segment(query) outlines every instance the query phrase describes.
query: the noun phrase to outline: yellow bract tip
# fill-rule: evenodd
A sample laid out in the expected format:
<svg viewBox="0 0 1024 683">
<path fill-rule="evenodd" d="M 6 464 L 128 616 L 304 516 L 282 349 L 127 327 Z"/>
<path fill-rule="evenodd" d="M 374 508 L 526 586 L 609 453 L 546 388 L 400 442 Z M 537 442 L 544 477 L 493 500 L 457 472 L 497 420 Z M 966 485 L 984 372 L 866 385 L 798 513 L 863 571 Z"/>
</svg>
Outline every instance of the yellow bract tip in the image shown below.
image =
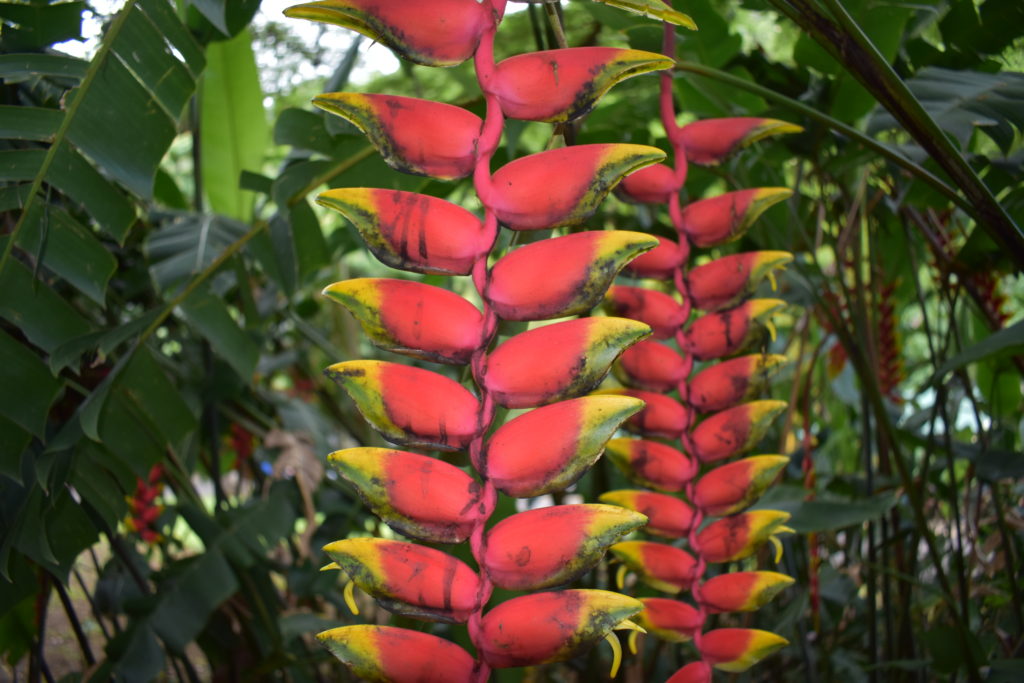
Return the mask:
<svg viewBox="0 0 1024 683">
<path fill-rule="evenodd" d="M 354 592 L 355 582 L 350 580 L 346 584 L 343 593 L 344 599 L 346 604 L 349 608 L 353 615 L 359 615 L 359 610 L 354 597 Z"/>
<path fill-rule="evenodd" d="M 778 564 L 781 560 L 783 556 L 783 546 L 780 540 L 775 535 L 771 535 L 768 539 L 771 543 L 775 549 L 775 563 Z"/>
<path fill-rule="evenodd" d="M 766 274 L 773 292 L 777 291 L 778 287 L 777 281 L 775 276 L 774 271 L 769 270 Z"/>
<path fill-rule="evenodd" d="M 620 590 L 624 587 L 625 581 L 626 576 L 628 572 L 628 567 L 625 565 L 621 565 L 618 570 L 616 574 L 616 587 Z"/>
<path fill-rule="evenodd" d="M 319 571 L 323 572 L 324 571 L 339 570 L 340 572 L 341 568 L 336 562 L 332 562 L 328 564 L 321 567 Z"/>
<path fill-rule="evenodd" d="M 622 652 L 621 645 L 616 634 L 612 631 L 606 634 L 605 639 L 610 645 L 612 649 L 613 657 L 610 673 L 610 677 L 614 679 L 621 664 L 622 656 Z"/>
<path fill-rule="evenodd" d="M 635 656 L 638 652 L 638 639 L 641 631 L 633 631 L 629 634 L 627 642 L 630 652 Z"/>
</svg>

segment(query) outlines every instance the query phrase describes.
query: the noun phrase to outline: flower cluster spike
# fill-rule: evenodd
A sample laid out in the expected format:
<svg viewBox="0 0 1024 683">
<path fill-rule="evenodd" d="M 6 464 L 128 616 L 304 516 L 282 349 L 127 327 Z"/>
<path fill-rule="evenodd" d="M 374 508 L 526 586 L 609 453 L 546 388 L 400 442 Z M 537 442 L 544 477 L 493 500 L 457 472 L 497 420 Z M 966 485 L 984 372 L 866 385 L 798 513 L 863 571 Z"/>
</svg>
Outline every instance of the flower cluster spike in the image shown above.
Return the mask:
<svg viewBox="0 0 1024 683">
<path fill-rule="evenodd" d="M 386 610 L 417 619 L 466 624 L 477 656 L 435 635 L 385 626 L 344 626 L 318 634 L 323 643 L 362 678 L 389 681 L 485 681 L 492 669 L 566 660 L 602 638 L 612 644 L 617 668 L 620 648 L 612 629 L 639 628 L 629 619 L 644 608 L 632 597 L 601 590 L 549 590 L 575 579 L 598 563 L 609 547 L 648 521 L 644 514 L 608 504 L 563 505 L 519 513 L 489 525 L 499 496 L 528 497 L 564 490 L 593 465 L 619 427 L 643 408 L 643 401 L 631 395 L 590 395 L 623 351 L 652 333 L 648 323 L 621 317 L 582 317 L 538 326 L 497 343 L 501 321 L 538 321 L 580 315 L 599 305 L 616 274 L 634 258 L 658 245 L 649 234 L 621 231 L 585 231 L 536 242 L 502 255 L 491 253 L 499 228 L 536 231 L 584 223 L 623 176 L 666 157 L 658 148 L 628 144 L 590 144 L 550 150 L 516 159 L 492 172 L 491 163 L 507 118 L 563 123 L 587 113 L 610 87 L 628 77 L 670 67 L 673 61 L 658 53 L 612 48 L 572 48 L 520 55 L 495 64 L 493 49 L 506 0 L 318 0 L 287 9 L 289 16 L 336 24 L 363 33 L 419 65 L 450 66 L 472 58 L 486 108 L 484 118 L 443 102 L 379 94 L 329 93 L 314 98 L 314 104 L 357 125 L 393 169 L 443 180 L 470 178 L 483 210 L 483 218 L 438 197 L 378 188 L 338 188 L 319 195 L 318 203 L 347 217 L 382 263 L 411 272 L 471 277 L 484 310 L 450 290 L 418 282 L 366 277 L 331 284 L 323 294 L 351 311 L 373 345 L 430 363 L 469 367 L 472 388 L 436 370 L 379 360 L 346 360 L 330 366 L 325 374 L 343 387 L 365 419 L 396 448 L 352 448 L 330 454 L 329 461 L 382 521 L 413 541 L 469 544 L 475 568 L 446 552 L 412 542 L 367 538 L 340 539 L 323 548 L 333 562 L 324 567 L 346 575 L 346 599 L 355 612 L 354 586 L 367 593 Z M 472 472 L 406 448 L 468 452 Z M 495 587 L 527 593 L 484 611 Z M 494 425 L 498 407 L 529 410 L 502 425 Z"/>
<path fill-rule="evenodd" d="M 742 628 L 707 629 L 709 614 L 757 610 L 793 581 L 789 576 L 769 571 L 721 572 L 706 580 L 707 567 L 748 559 L 765 542 L 776 546 L 776 563 L 782 550 L 777 535 L 788 531 L 786 512 L 749 509 L 789 461 L 784 455 L 745 455 L 759 443 L 774 419 L 786 409 L 785 402 L 759 399 L 769 380 L 786 361 L 784 356 L 758 351 L 769 335 L 774 340 L 772 315 L 787 305 L 778 298 L 752 298 L 766 278 L 775 288 L 774 271 L 793 259 L 788 252 L 766 251 L 731 254 L 692 269 L 687 266 L 692 249 L 714 247 L 738 239 L 768 207 L 792 195 L 786 188 L 742 189 L 681 205 L 680 198 L 689 163 L 712 166 L 746 144 L 775 134 L 799 131 L 798 126 L 767 118 L 708 119 L 680 126 L 676 122 L 671 73 L 661 73 L 661 114 L 675 163 L 651 165 L 626 177 L 616 192 L 626 201 L 666 205 L 678 240 L 659 238 L 659 245 L 631 262 L 624 271 L 642 281 L 669 280 L 674 292 L 634 285 L 614 285 L 609 291 L 604 305 L 611 314 L 643 321 L 652 327 L 652 338 L 630 347 L 616 364 L 615 374 L 625 388 L 605 390 L 606 394 L 642 398 L 647 406 L 624 425 L 639 438 L 613 440 L 607 447 L 610 457 L 633 481 L 656 491 L 627 490 L 604 493 L 600 500 L 640 512 L 650 518 L 646 531 L 661 538 L 686 540 L 686 549 L 662 542 L 633 540 L 617 543 L 610 550 L 620 562 L 619 587 L 629 571 L 653 589 L 676 595 L 688 591 L 692 601 L 648 597 L 636 620 L 650 635 L 674 642 L 692 641 L 699 658 L 672 675 L 671 683 L 711 681 L 713 669 L 739 673 L 787 643 L 771 632 Z M 675 29 L 664 24 L 664 54 L 675 55 Z M 705 363 L 692 377 L 695 362 Z M 678 400 L 667 395 L 678 390 Z"/>
</svg>

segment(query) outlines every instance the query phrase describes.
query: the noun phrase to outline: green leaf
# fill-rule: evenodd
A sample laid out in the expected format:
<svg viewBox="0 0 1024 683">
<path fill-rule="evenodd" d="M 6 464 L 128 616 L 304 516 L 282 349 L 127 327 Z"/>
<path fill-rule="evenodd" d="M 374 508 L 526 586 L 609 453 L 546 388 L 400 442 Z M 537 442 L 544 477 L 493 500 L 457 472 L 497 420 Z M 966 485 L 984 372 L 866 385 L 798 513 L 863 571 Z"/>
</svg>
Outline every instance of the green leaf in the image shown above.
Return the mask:
<svg viewBox="0 0 1024 683">
<path fill-rule="evenodd" d="M 205 337 L 209 340 L 214 351 L 228 362 L 246 383 L 251 380 L 259 356 L 259 349 L 253 341 L 238 325 L 231 316 L 224 301 L 205 290 L 192 293 L 181 305 L 182 311 L 190 323 Z"/>
<path fill-rule="evenodd" d="M 894 496 L 880 496 L 863 500 L 841 501 L 772 501 L 767 507 L 789 512 L 792 516 L 786 524 L 799 533 L 816 533 L 833 531 L 860 524 L 877 518 L 888 512 L 898 501 Z"/>
<path fill-rule="evenodd" d="M 166 293 L 181 285 L 188 279 L 209 267 L 226 248 L 245 234 L 248 228 L 241 223 L 222 216 L 187 213 L 169 212 L 156 215 L 156 219 L 170 218 L 159 229 L 152 232 L 145 245 L 150 261 L 150 273 L 159 289 Z"/>
<path fill-rule="evenodd" d="M 262 100 L 262 95 L 249 32 L 244 30 L 231 40 L 211 44 L 207 50 L 208 67 L 202 81 L 200 96 L 201 162 L 204 191 L 212 210 L 247 223 L 252 217 L 253 193 L 240 189 L 240 178 L 243 171 L 259 172 L 263 153 L 268 143 L 268 130 Z"/>
<path fill-rule="evenodd" d="M 189 0 L 190 5 L 194 7 L 212 24 L 223 34 L 228 37 L 234 37 L 249 24 L 260 5 L 261 0 Z"/>
<path fill-rule="evenodd" d="M 48 353 L 70 340 L 88 333 L 91 329 L 90 324 L 60 296 L 47 285 L 35 280 L 29 270 L 19 262 L 10 261 L 0 274 L 0 316 L 19 328 L 31 342 Z"/>
<path fill-rule="evenodd" d="M 47 4 L 36 3 L 26 4 L 0 3 L 0 18 L 3 22 L 3 40 L 5 49 L 13 51 L 24 50 L 37 50 L 56 43 L 80 37 L 81 31 L 81 15 L 86 2 L 66 2 L 65 3 Z"/>
<path fill-rule="evenodd" d="M 955 370 L 983 360 L 1010 355 L 1024 354 L 1024 319 L 993 334 L 965 349 L 939 367 L 933 375 L 932 383 L 937 384 L 942 382 L 947 374 Z"/>
<path fill-rule="evenodd" d="M 26 54 L 8 54 L 0 55 L 0 79 L 9 84 L 13 84 L 34 77 L 46 76 L 60 78 L 66 78 L 78 81 L 85 77 L 88 67 L 88 61 L 62 55 L 28 53 Z"/>
<path fill-rule="evenodd" d="M 108 355 L 125 341 L 142 332 L 161 313 L 161 309 L 152 309 L 121 325 L 108 329 L 96 331 L 68 341 L 57 348 L 50 355 L 49 364 L 51 372 L 55 374 L 67 366 L 77 363 L 82 355 L 87 351 L 96 350 L 98 354 Z"/>
<path fill-rule="evenodd" d="M 183 653 L 185 648 L 201 631 L 212 612 L 223 602 L 238 590 L 238 582 L 223 554 L 208 547 L 205 552 L 199 556 L 176 562 L 170 567 L 171 577 L 161 583 L 160 600 L 150 619 L 154 629 L 172 652 Z"/>
<path fill-rule="evenodd" d="M 46 366 L 31 350 L 0 330 L 0 386 L 8 388 L 0 393 L 0 414 L 26 430 L 40 437 L 44 435 L 46 420 L 49 409 L 62 387 L 62 382 L 51 375 Z"/>
<path fill-rule="evenodd" d="M 60 111 L 48 108 L 24 106 L 0 105 L 0 138 L 37 141 L 50 141 L 59 128 L 63 115 Z"/>
<path fill-rule="evenodd" d="M 22 483 L 22 455 L 32 438 L 32 434 L 6 418 L 0 416 L 0 474 L 5 476 L 18 483 Z"/>
<path fill-rule="evenodd" d="M 697 26 L 689 16 L 681 12 L 676 11 L 672 7 L 661 0 L 596 0 L 600 2 L 633 13 L 667 22 L 673 24 L 696 30 Z"/>
<path fill-rule="evenodd" d="M 38 213 L 44 208 L 36 203 L 26 223 L 26 229 L 19 234 L 18 246 L 33 255 L 43 253 L 42 264 L 77 288 L 98 304 L 104 305 L 107 284 L 117 267 L 117 260 L 92 233 L 60 207 L 48 207 L 45 233 Z"/>
</svg>

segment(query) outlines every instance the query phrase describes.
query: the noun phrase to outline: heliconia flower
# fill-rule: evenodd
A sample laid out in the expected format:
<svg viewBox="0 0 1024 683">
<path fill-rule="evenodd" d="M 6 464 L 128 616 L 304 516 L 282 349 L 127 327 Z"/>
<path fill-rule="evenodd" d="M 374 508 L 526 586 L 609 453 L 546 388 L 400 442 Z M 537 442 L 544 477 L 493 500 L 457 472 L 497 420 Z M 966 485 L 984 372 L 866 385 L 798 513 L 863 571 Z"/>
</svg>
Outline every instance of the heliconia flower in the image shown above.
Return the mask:
<svg viewBox="0 0 1024 683">
<path fill-rule="evenodd" d="M 324 289 L 322 294 L 346 307 L 360 323 L 364 332 L 376 346 L 395 352 L 437 362 L 460 364 L 468 363 L 472 354 L 480 345 L 483 334 L 483 317 L 473 304 L 449 290 L 413 281 L 384 278 L 359 278 L 335 283 Z"/>
<path fill-rule="evenodd" d="M 615 366 L 616 376 L 626 385 L 645 390 L 659 392 L 669 392 L 677 388 L 680 381 L 686 378 L 689 369 L 682 356 L 672 348 L 651 340 L 646 340 L 637 343 L 624 352 Z"/>
<path fill-rule="evenodd" d="M 688 162 L 700 165 L 716 165 L 739 148 L 774 135 L 802 132 L 803 127 L 776 119 L 751 117 L 701 119 L 683 126 L 680 133 Z"/>
<path fill-rule="evenodd" d="M 774 339 L 773 328 L 770 321 L 771 315 L 785 307 L 787 302 L 779 299 L 751 299 L 737 307 L 717 313 L 706 314 L 692 322 L 677 338 L 682 350 L 693 355 L 698 360 L 709 360 L 721 358 L 739 353 L 761 340 L 765 327 Z"/>
<path fill-rule="evenodd" d="M 643 400 L 647 405 L 625 424 L 626 430 L 644 435 L 674 439 L 678 438 L 690 423 L 690 411 L 673 399 L 662 394 L 634 389 L 602 389 L 601 394 L 610 395 L 631 396 Z"/>
<path fill-rule="evenodd" d="M 745 233 L 761 214 L 771 206 L 791 196 L 793 192 L 787 188 L 773 188 L 770 187 L 732 191 L 713 197 L 692 202 L 683 208 L 681 229 L 696 247 L 713 247 L 737 239 Z"/>
<path fill-rule="evenodd" d="M 399 269 L 429 274 L 468 275 L 477 261 L 491 249 L 497 232 L 488 234 L 476 216 L 460 206 L 435 197 L 410 192 L 370 188 L 335 188 L 322 193 L 317 198 L 317 203 L 340 213 L 352 222 L 373 254 L 386 265 Z"/>
<path fill-rule="evenodd" d="M 577 480 L 600 456 L 608 440 L 625 420 L 643 408 L 642 400 L 624 396 L 593 395 L 552 404 L 523 414 L 501 425 L 486 443 L 481 461 L 474 459 L 473 466 L 492 481 L 498 490 L 515 497 L 530 497 L 563 490 Z"/>
<path fill-rule="evenodd" d="M 733 254 L 721 257 L 690 271 L 686 277 L 688 295 L 691 299 L 695 308 L 707 311 L 717 311 L 735 306 L 753 294 L 764 278 L 768 278 L 775 290 L 774 269 L 781 268 L 793 260 L 793 256 L 789 252 L 779 251 L 757 251 Z"/>
<path fill-rule="evenodd" d="M 611 314 L 645 322 L 652 327 L 652 336 L 656 339 L 670 339 L 686 320 L 687 310 L 669 295 L 659 291 L 638 287 L 616 285 L 609 288 L 605 297 L 605 307 Z"/>
<path fill-rule="evenodd" d="M 712 469 L 698 481 L 694 491 L 693 502 L 709 516 L 726 516 L 742 510 L 755 502 L 773 481 L 778 473 L 788 462 L 788 457 L 780 455 L 762 455 L 750 457 Z"/>
<path fill-rule="evenodd" d="M 502 343 L 487 358 L 481 383 L 499 405 L 512 408 L 530 407 L 588 394 L 604 377 L 614 361 L 626 347 L 647 336 L 651 332 L 647 324 L 625 318 L 589 317 L 548 325 L 521 333 Z"/>
<path fill-rule="evenodd" d="M 590 569 L 600 561 L 608 547 L 625 535 L 643 526 L 648 519 L 642 514 L 613 505 L 580 504 L 555 506 L 521 512 L 505 518 L 487 532 L 482 566 L 496 586 L 512 590 L 535 590 L 569 583 Z"/>
<path fill-rule="evenodd" d="M 786 409 L 788 404 L 784 401 L 774 400 L 759 400 L 743 404 L 712 415 L 701 422 L 690 434 L 693 455 L 705 463 L 717 462 L 741 453 L 755 446 L 764 436 L 773 420 Z"/>
<path fill-rule="evenodd" d="M 312 102 L 317 106 L 350 121 L 366 135 L 388 165 L 398 171 L 446 180 L 452 180 L 468 176 L 474 171 L 475 153 L 482 122 L 478 116 L 462 108 L 434 101 L 401 96 L 354 93 L 330 93 L 315 97 Z"/>
<path fill-rule="evenodd" d="M 692 639 L 693 633 L 702 627 L 703 619 L 697 609 L 685 602 L 666 598 L 641 598 L 644 609 L 633 619 L 650 634 L 669 642 L 686 642 Z"/>
<path fill-rule="evenodd" d="M 674 496 L 642 490 L 618 490 L 601 493 L 599 500 L 635 511 L 645 516 L 648 521 L 644 530 L 651 534 L 674 539 L 684 537 L 689 531 L 693 521 L 694 510 L 685 502 Z"/>
<path fill-rule="evenodd" d="M 624 231 L 588 231 L 535 242 L 519 248 L 502 257 L 494 266 L 484 295 L 497 315 L 504 320 L 542 320 L 584 313 L 599 303 L 616 275 L 632 258 L 658 244 L 654 238 L 643 233 Z"/>
<path fill-rule="evenodd" d="M 710 579 L 701 586 L 701 600 L 705 607 L 713 612 L 746 612 L 755 611 L 766 604 L 785 588 L 794 583 L 794 578 L 777 572 L 763 571 L 751 571 L 749 572 L 734 572 L 721 574 Z"/>
<path fill-rule="evenodd" d="M 762 659 L 788 644 L 787 640 L 771 632 L 754 629 L 732 628 L 721 628 L 703 634 L 700 650 L 703 659 L 719 670 L 734 673 L 743 672 Z"/>
<path fill-rule="evenodd" d="M 324 370 L 327 376 L 342 386 L 355 402 L 362 416 L 389 441 L 402 445 L 414 445 L 446 450 L 459 450 L 467 447 L 476 433 L 479 404 L 476 398 L 461 384 L 439 374 L 418 368 L 383 361 L 355 360 L 335 364 Z"/>
<path fill-rule="evenodd" d="M 610 634 L 613 629 L 632 626 L 628 619 L 642 609 L 642 603 L 631 597 L 603 590 L 575 589 L 556 592 L 537 593 L 514 598 L 500 604 L 484 615 L 482 622 L 481 654 L 488 664 L 496 668 L 527 666 L 568 660 Z"/>
<path fill-rule="evenodd" d="M 317 634 L 317 638 L 361 680 L 400 683 L 463 683 L 471 680 L 475 664 L 473 657 L 461 647 L 449 641 L 427 633 L 389 626 L 365 625 L 350 625 L 328 630 Z"/>
<path fill-rule="evenodd" d="M 674 9 L 662 0 L 598 0 L 596 1 L 647 17 L 653 17 L 670 24 L 678 25 L 693 30 L 698 28 L 691 17 Z"/>
<path fill-rule="evenodd" d="M 358 32 L 389 47 L 409 61 L 429 66 L 451 66 L 461 63 L 473 55 L 484 31 L 490 24 L 491 7 L 472 0 L 433 0 L 429 4 L 418 0 L 390 0 L 384 3 L 377 0 L 321 0 L 291 7 L 285 10 L 285 15 L 292 18 L 303 18 L 338 25 Z"/>
<path fill-rule="evenodd" d="M 662 54 L 629 49 L 602 47 L 580 47 L 528 53 L 509 58 L 497 64 L 497 73 L 490 86 L 500 101 L 503 112 L 508 118 L 556 123 L 573 120 L 589 112 L 600 98 L 614 85 L 627 78 L 673 66 L 673 61 Z"/>
<path fill-rule="evenodd" d="M 492 177 L 491 197 L 482 197 L 493 208 L 499 220 L 512 230 L 530 230 L 575 225 L 584 221 L 594 213 L 609 191 L 628 173 L 664 158 L 665 153 L 654 147 L 629 144 L 610 143 L 579 145 L 545 151 L 516 159 L 497 170 Z"/>
<path fill-rule="evenodd" d="M 674 546 L 646 541 L 624 541 L 611 546 L 610 551 L 629 569 L 637 573 L 642 581 L 657 590 L 670 593 L 676 593 L 689 588 L 693 580 L 696 561 L 688 552 Z"/>
<path fill-rule="evenodd" d="M 455 623 L 464 623 L 477 608 L 480 580 L 476 573 L 461 561 L 440 551 L 416 544 L 375 538 L 354 538 L 332 542 L 322 549 L 359 588 L 370 595 L 387 610 L 395 613 L 422 619 Z"/>
<path fill-rule="evenodd" d="M 630 479 L 638 483 L 663 492 L 677 492 L 682 490 L 691 477 L 694 469 L 686 455 L 668 445 L 659 442 L 629 438 L 618 438 L 607 441 L 606 454 Z"/>
<path fill-rule="evenodd" d="M 680 178 L 670 166 L 663 164 L 654 164 L 627 175 L 617 189 L 617 193 L 625 199 L 640 203 L 666 204 L 674 194 L 679 192 L 685 180 L 685 176 Z"/>
<path fill-rule="evenodd" d="M 769 540 L 776 546 L 778 560 L 781 554 L 781 545 L 775 534 L 793 532 L 783 524 L 791 517 L 789 513 L 773 510 L 754 510 L 717 520 L 700 531 L 697 538 L 701 553 L 707 562 L 716 563 L 737 561 L 753 554 L 760 545 Z"/>
<path fill-rule="evenodd" d="M 476 521 L 475 508 L 480 503 L 481 487 L 474 479 L 457 467 L 424 455 L 382 448 L 361 447 L 332 452 L 327 459 L 356 490 L 373 512 L 390 526 L 404 535 L 420 540 L 443 543 L 457 543 L 468 539 Z"/>
<path fill-rule="evenodd" d="M 624 272 L 639 278 L 649 278 L 659 280 L 672 280 L 675 270 L 685 261 L 686 251 L 680 251 L 679 244 L 665 237 L 656 236 L 658 243 L 657 247 L 638 256 L 624 268 Z"/>
<path fill-rule="evenodd" d="M 666 683 L 711 683 L 712 679 L 712 669 L 704 660 L 699 660 L 687 664 L 670 677 Z"/>
<path fill-rule="evenodd" d="M 688 403 L 701 414 L 724 410 L 746 400 L 753 398 L 764 389 L 768 381 L 787 361 L 786 357 L 778 354 L 755 354 L 739 357 L 709 366 L 688 381 Z M 621 362 L 625 363 L 626 358 L 625 353 Z"/>
</svg>

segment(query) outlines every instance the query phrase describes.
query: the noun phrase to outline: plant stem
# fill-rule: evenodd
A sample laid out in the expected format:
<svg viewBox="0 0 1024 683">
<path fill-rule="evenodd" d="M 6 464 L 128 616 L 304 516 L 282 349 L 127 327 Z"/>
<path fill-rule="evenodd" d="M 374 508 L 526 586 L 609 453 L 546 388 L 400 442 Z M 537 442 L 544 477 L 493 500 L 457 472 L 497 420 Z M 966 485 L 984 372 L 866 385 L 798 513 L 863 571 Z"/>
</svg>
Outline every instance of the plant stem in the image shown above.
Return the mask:
<svg viewBox="0 0 1024 683">
<path fill-rule="evenodd" d="M 88 666 L 93 666 L 96 662 L 88 640 L 83 630 L 79 619 L 72 603 L 63 584 L 59 581 L 54 581 L 54 585 L 57 591 L 60 600 L 71 625 L 80 648 Z"/>
</svg>

